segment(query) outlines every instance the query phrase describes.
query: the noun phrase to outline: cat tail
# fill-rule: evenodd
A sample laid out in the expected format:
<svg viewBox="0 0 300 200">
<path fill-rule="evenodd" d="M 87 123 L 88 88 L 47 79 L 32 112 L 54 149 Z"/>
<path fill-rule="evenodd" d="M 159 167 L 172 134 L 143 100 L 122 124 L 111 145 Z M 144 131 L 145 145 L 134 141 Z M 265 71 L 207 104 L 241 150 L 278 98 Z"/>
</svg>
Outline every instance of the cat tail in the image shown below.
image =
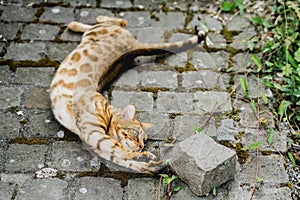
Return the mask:
<svg viewBox="0 0 300 200">
<path fill-rule="evenodd" d="M 198 34 L 188 39 L 176 42 L 168 43 L 151 44 L 145 43 L 138 43 L 136 51 L 137 54 L 142 55 L 155 55 L 167 52 L 174 53 L 176 53 L 181 52 L 194 47 L 205 39 L 205 35 L 204 31 L 197 31 L 197 27 L 196 29 L 197 33 Z"/>
</svg>

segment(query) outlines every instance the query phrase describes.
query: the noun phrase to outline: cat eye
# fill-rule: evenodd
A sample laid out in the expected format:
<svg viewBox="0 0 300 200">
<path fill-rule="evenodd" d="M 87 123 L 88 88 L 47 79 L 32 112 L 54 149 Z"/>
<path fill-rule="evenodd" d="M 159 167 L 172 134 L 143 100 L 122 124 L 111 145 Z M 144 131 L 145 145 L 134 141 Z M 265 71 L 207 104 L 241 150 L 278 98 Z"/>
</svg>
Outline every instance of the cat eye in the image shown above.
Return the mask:
<svg viewBox="0 0 300 200">
<path fill-rule="evenodd" d="M 133 133 L 134 137 L 138 137 L 139 133 L 137 130 L 133 129 Z"/>
</svg>

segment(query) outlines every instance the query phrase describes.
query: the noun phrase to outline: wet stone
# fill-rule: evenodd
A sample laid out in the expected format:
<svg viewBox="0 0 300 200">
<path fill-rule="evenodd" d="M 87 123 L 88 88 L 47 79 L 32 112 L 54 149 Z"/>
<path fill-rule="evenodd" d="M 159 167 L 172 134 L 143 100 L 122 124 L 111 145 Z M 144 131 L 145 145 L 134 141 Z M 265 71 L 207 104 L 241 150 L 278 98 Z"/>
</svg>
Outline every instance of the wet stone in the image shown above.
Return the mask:
<svg viewBox="0 0 300 200">
<path fill-rule="evenodd" d="M 42 67 L 27 67 L 25 68 L 17 68 L 17 70 L 14 78 L 13 83 L 22 84 L 39 86 L 43 86 L 48 88 L 50 84 L 54 74 L 55 69 L 54 67 L 52 68 L 46 67 L 48 68 Z"/>
<path fill-rule="evenodd" d="M 56 7 L 47 7 L 42 15 L 41 14 L 40 21 L 43 22 L 47 22 L 62 23 L 67 24 L 70 22 L 75 20 L 75 13 L 74 13 L 72 8 Z"/>
<path fill-rule="evenodd" d="M 49 109 L 51 108 L 51 104 L 49 96 L 49 91 L 48 93 L 46 89 L 35 88 L 33 88 L 26 94 L 25 107 L 28 108 L 36 108 Z"/>
<path fill-rule="evenodd" d="M 207 27 L 208 30 L 217 31 L 221 31 L 222 29 L 222 23 L 215 18 L 214 18 L 211 16 L 210 15 L 196 14 L 193 19 L 188 25 L 189 27 L 194 28 L 196 26 L 200 26 L 202 24 Z"/>
<path fill-rule="evenodd" d="M 100 8 L 94 9 L 87 8 L 83 8 L 80 10 L 79 17 L 79 21 L 86 24 L 90 24 L 92 25 L 96 23 L 96 18 L 100 15 L 108 16 L 110 17 L 114 17 L 113 13 L 105 9 L 98 9 Z"/>
<path fill-rule="evenodd" d="M 0 182 L 0 198 L 1 200 L 12 199 L 12 197 L 14 190 L 16 186 L 16 184 L 10 183 Z"/>
<path fill-rule="evenodd" d="M 76 188 L 75 196 L 74 200 L 80 200 L 93 199 L 96 197 L 99 199 L 101 199 L 122 200 L 123 193 L 123 189 L 121 188 L 120 181 L 112 179 L 113 178 L 92 177 L 84 177 L 79 179 L 79 184 L 78 188 Z"/>
<path fill-rule="evenodd" d="M 20 106 L 20 96 L 22 92 L 22 89 L 18 87 L 0 87 L 0 95 L 1 93 L 0 100 L 0 109 L 6 109 L 12 107 Z"/>
<path fill-rule="evenodd" d="M 121 108 L 123 108 L 130 104 L 131 104 L 135 105 L 137 110 L 140 111 L 151 111 L 153 108 L 153 94 L 149 92 L 132 92 L 118 91 L 114 90 L 112 93 L 112 99 L 111 104 L 116 107 Z"/>
<path fill-rule="evenodd" d="M 150 21 L 151 21 L 149 12 L 124 12 L 124 14 L 123 18 L 128 21 L 128 25 L 126 26 L 130 29 L 135 28 L 145 27 L 149 27 L 150 25 Z"/>
<path fill-rule="evenodd" d="M 132 7 L 132 4 L 130 0 L 118 0 L 114 1 L 108 0 L 102 0 L 101 3 L 100 7 L 105 8 L 128 8 Z"/>
<path fill-rule="evenodd" d="M 142 80 L 141 85 L 144 87 L 155 87 L 164 88 L 175 89 L 177 86 L 177 73 L 173 71 L 145 71 L 141 73 L 140 72 L 141 80 Z"/>
<path fill-rule="evenodd" d="M 22 25 L 21 23 L 11 23 L 7 24 L 3 23 L 0 23 L 0 41 L 3 41 L 12 40 L 16 38 L 16 33 L 17 35 L 18 29 L 19 31 Z M 1 47 L 0 49 L 1 51 Z"/>
<path fill-rule="evenodd" d="M 133 69 L 131 69 L 122 74 L 113 84 L 113 85 L 118 86 L 124 88 L 132 87 L 135 88 L 138 86 L 139 82 L 139 76 L 137 71 Z"/>
<path fill-rule="evenodd" d="M 30 24 L 26 26 L 25 27 L 22 33 L 21 38 L 23 40 L 54 40 L 60 29 L 58 26 L 47 25 L 43 24 Z"/>
<path fill-rule="evenodd" d="M 10 173 L 23 172 L 31 172 L 39 170 L 39 166 L 44 164 L 47 151 L 48 147 L 45 145 L 36 145 L 16 144 L 10 144 L 8 148 L 6 154 L 5 167 L 5 171 Z"/>
<path fill-rule="evenodd" d="M 59 170 L 72 172 L 93 171 L 98 171 L 100 167 L 100 165 L 95 166 L 91 164 L 92 156 L 84 146 L 84 145 L 79 143 L 73 142 L 55 142 L 52 146 L 52 160 L 50 164 L 49 162 L 50 167 L 52 167 Z"/>
<path fill-rule="evenodd" d="M 21 22 L 26 22 L 34 20 L 35 17 L 34 17 L 37 10 L 37 8 L 25 7 L 21 7 L 13 5 L 8 5 L 10 6 L 5 6 L 5 10 L 4 8 L 1 16 L 1 20 L 12 22 L 14 21 Z"/>
<path fill-rule="evenodd" d="M 34 42 L 32 43 L 11 43 L 9 47 L 7 49 L 7 53 L 4 57 L 4 59 L 10 59 L 16 61 L 37 61 L 43 58 L 46 58 L 46 46 L 44 43 L 40 42 Z"/>
<path fill-rule="evenodd" d="M 137 178 L 135 179 L 130 179 L 128 182 L 128 187 L 127 185 L 128 191 L 128 200 L 142 200 L 140 199 L 147 200 L 151 200 L 156 199 L 156 188 L 155 182 L 157 182 L 157 180 L 152 178 Z"/>
<path fill-rule="evenodd" d="M 6 113 L 0 112 L 0 140 L 6 140 L 10 139 L 15 138 L 19 135 L 19 132 L 20 124 L 16 116 L 10 113 Z"/>
<path fill-rule="evenodd" d="M 184 93 L 166 92 L 158 92 L 157 103 L 157 109 L 159 112 L 170 113 L 189 113 L 193 111 L 193 95 L 189 93 Z"/>
<path fill-rule="evenodd" d="M 54 118 L 52 111 L 49 111 L 45 112 L 30 114 L 28 118 L 29 122 L 28 128 L 28 132 L 25 132 L 24 135 L 26 137 L 36 137 L 51 138 L 55 138 L 57 137 L 57 133 L 61 128 L 61 127 L 57 121 Z"/>
<path fill-rule="evenodd" d="M 228 67 L 228 63 L 229 55 L 227 52 L 221 50 L 221 51 L 209 53 L 205 52 L 194 52 L 193 56 L 192 61 L 193 66 L 198 69 L 225 69 Z"/>
<path fill-rule="evenodd" d="M 48 51 L 48 55 L 50 59 L 61 62 L 61 61 L 75 49 L 77 45 L 77 43 L 51 43 L 47 45 Z"/>
<path fill-rule="evenodd" d="M 231 103 L 230 94 L 226 92 L 220 92 L 210 91 L 204 92 L 198 91 L 194 93 L 195 109 L 197 111 L 200 113 L 204 113 L 203 112 L 207 113 L 212 112 L 214 113 L 231 111 L 232 109 Z"/>
<path fill-rule="evenodd" d="M 226 83 L 226 79 L 228 80 L 228 78 L 225 79 L 224 77 L 229 76 L 225 74 L 222 74 L 206 70 L 199 70 L 201 71 L 197 71 L 183 72 L 183 77 L 182 86 L 185 88 L 190 89 L 197 88 L 214 89 L 225 90 L 228 83 Z"/>
<path fill-rule="evenodd" d="M 49 179 L 34 179 L 27 182 L 23 185 L 19 186 L 18 191 L 16 198 L 16 200 L 31 200 L 36 199 L 45 200 L 49 199 L 54 200 L 58 200 L 63 199 L 64 195 L 64 191 L 65 191 L 68 185 L 68 183 L 67 182 L 57 178 L 53 178 Z"/>
</svg>

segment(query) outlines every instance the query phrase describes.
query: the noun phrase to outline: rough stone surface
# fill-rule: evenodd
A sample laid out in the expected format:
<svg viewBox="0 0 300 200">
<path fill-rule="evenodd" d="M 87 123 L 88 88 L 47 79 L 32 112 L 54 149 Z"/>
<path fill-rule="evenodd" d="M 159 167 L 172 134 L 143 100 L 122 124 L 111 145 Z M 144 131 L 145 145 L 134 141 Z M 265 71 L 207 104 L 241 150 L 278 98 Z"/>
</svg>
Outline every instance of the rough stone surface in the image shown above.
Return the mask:
<svg viewBox="0 0 300 200">
<path fill-rule="evenodd" d="M 189 24 L 192 28 L 196 26 L 200 26 L 200 24 L 204 25 L 208 30 L 217 31 L 221 31 L 222 29 L 222 23 L 216 19 L 211 16 L 207 15 L 200 14 L 196 14 L 193 19 Z"/>
<path fill-rule="evenodd" d="M 6 109 L 11 107 L 15 107 L 20 105 L 20 96 L 22 92 L 22 90 L 21 88 L 13 87 L 0 87 L 0 94 L 1 92 L 0 101 L 0 109 Z"/>
<path fill-rule="evenodd" d="M 44 12 L 40 18 L 40 21 L 47 22 L 62 23 L 67 24 L 70 22 L 75 20 L 75 14 L 72 8 L 68 8 L 60 7 L 56 6 L 56 7 L 47 8 Z"/>
<path fill-rule="evenodd" d="M 17 37 L 16 36 L 16 35 L 19 29 L 21 28 L 22 24 L 20 23 L 9 23 L 11 24 L 0 23 L 0 41 L 4 41 L 11 40 Z"/>
<path fill-rule="evenodd" d="M 153 71 L 146 71 L 141 73 L 142 86 L 147 87 L 155 87 L 164 88 L 175 89 L 177 86 L 177 73 L 173 71 L 165 71 L 161 72 Z"/>
<path fill-rule="evenodd" d="M 56 61 L 62 61 L 72 50 L 76 48 L 77 44 L 78 43 L 63 43 L 65 44 L 57 43 L 51 43 L 47 45 L 48 52 L 47 50 L 49 58 Z"/>
<path fill-rule="evenodd" d="M 225 69 L 228 67 L 228 63 L 227 61 L 229 57 L 229 55 L 228 53 L 224 51 L 220 51 L 211 53 L 196 51 L 198 52 L 194 52 L 193 56 L 192 61 L 193 66 L 197 69 Z"/>
<path fill-rule="evenodd" d="M 20 123 L 19 123 L 18 119 L 14 115 L 10 113 L 6 113 L 0 112 L 0 140 L 16 138 L 19 134 Z"/>
<path fill-rule="evenodd" d="M 128 181 L 128 200 L 142 200 L 140 199 L 147 200 L 151 200 L 155 199 L 156 191 L 155 179 L 151 178 L 144 178 L 140 179 L 132 179 Z"/>
<path fill-rule="evenodd" d="M 14 80 L 13 82 L 19 84 L 25 84 L 39 86 L 49 87 L 50 84 L 55 71 L 54 70 L 56 69 L 52 68 L 48 68 L 34 67 L 30 67 L 26 68 L 18 68 L 15 75 Z"/>
<path fill-rule="evenodd" d="M 26 95 L 25 103 L 25 107 L 28 108 L 33 108 L 50 109 L 51 107 L 51 103 L 49 95 L 49 92 L 45 89 L 36 88 L 32 88 Z"/>
<path fill-rule="evenodd" d="M 47 179 L 41 180 L 37 179 L 35 180 L 31 180 L 25 184 L 19 187 L 19 191 L 16 197 L 16 200 L 31 200 L 35 199 L 46 200 L 52 199 L 50 200 L 61 200 L 64 195 L 64 191 L 67 187 L 67 182 L 56 178 L 52 179 Z"/>
<path fill-rule="evenodd" d="M 109 16 L 113 17 L 113 13 L 105 9 L 100 9 L 82 8 L 80 11 L 79 16 L 79 20 L 77 20 L 83 23 L 92 24 L 94 24 L 96 22 L 96 18 L 100 15 Z"/>
<path fill-rule="evenodd" d="M 0 198 L 1 200 L 12 199 L 13 192 L 15 187 L 16 187 L 16 185 L 12 183 L 8 183 L 0 182 Z"/>
<path fill-rule="evenodd" d="M 153 108 L 153 94 L 149 92 L 133 92 L 117 91 L 113 91 L 112 96 L 113 100 L 112 98 L 111 104 L 119 108 L 123 108 L 130 104 L 134 104 L 139 111 L 151 111 Z"/>
<path fill-rule="evenodd" d="M 99 164 L 95 166 L 91 164 L 92 156 L 88 151 L 84 149 L 83 144 L 81 144 L 74 142 L 55 142 L 52 146 L 53 151 L 52 154 L 53 156 L 50 166 L 54 168 L 59 170 L 75 172 L 84 171 L 95 171 L 99 170 L 100 164 Z"/>
<path fill-rule="evenodd" d="M 230 119 L 223 119 L 220 126 L 217 130 L 217 140 L 220 141 L 237 142 L 236 135 L 237 135 L 239 130 L 238 127 L 237 123 L 234 120 Z"/>
<path fill-rule="evenodd" d="M 215 92 L 211 91 L 207 92 L 201 92 L 199 91 L 194 93 L 194 99 L 196 102 L 196 108 L 195 108 L 199 113 L 208 112 L 220 112 L 231 111 L 232 109 L 230 97 L 228 93 L 226 92 Z"/>
<path fill-rule="evenodd" d="M 100 199 L 122 200 L 123 191 L 120 184 L 120 181 L 109 178 L 100 178 L 88 177 L 84 177 L 79 179 L 79 185 L 77 190 L 76 188 L 75 196 L 74 200 L 78 200 L 95 199 L 95 198 Z"/>
<path fill-rule="evenodd" d="M 166 92 L 158 92 L 157 99 L 157 109 L 159 112 L 172 113 L 189 113 L 193 111 L 193 95 L 189 93 L 184 93 Z"/>
<path fill-rule="evenodd" d="M 196 195 L 201 196 L 206 194 L 210 192 L 215 187 L 219 186 L 224 183 L 234 178 L 236 171 L 235 167 L 236 165 L 236 153 L 228 148 L 224 146 L 217 144 L 214 140 L 207 136 L 203 134 L 195 134 L 182 142 L 178 143 L 171 151 L 171 153 L 167 157 L 171 158 L 170 164 L 171 168 L 176 172 L 181 180 L 183 180 Z"/>
<path fill-rule="evenodd" d="M 15 61 L 23 61 L 30 60 L 37 61 L 41 59 L 46 57 L 46 46 L 44 43 L 40 42 L 36 42 L 32 43 L 11 43 L 7 50 L 7 54 L 3 57 L 6 59 L 11 59 Z"/>
<path fill-rule="evenodd" d="M 26 40 L 54 40 L 60 29 L 58 26 L 45 25 L 41 24 L 30 24 L 26 26 L 25 27 L 21 36 L 21 39 Z"/>
<path fill-rule="evenodd" d="M 36 145 L 16 144 L 12 144 L 11 146 L 10 144 L 6 153 L 5 171 L 10 173 L 19 172 L 30 172 L 37 171 L 41 165 L 43 168 L 45 161 L 45 157 L 47 152 L 47 148 L 49 148 L 45 145 Z"/>
<path fill-rule="evenodd" d="M 1 20 L 9 21 L 13 21 L 24 22 L 30 21 L 34 19 L 34 16 L 37 10 L 36 8 L 26 7 L 22 7 L 12 5 L 6 6 L 5 5 L 5 10 L 4 8 L 1 16 Z"/>
</svg>

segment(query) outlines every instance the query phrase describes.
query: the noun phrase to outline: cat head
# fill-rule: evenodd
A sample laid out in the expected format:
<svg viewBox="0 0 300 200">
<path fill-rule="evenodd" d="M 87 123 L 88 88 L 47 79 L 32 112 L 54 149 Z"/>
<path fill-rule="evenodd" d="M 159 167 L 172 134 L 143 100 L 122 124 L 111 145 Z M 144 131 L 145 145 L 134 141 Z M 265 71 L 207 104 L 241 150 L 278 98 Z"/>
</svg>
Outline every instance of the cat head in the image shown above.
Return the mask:
<svg viewBox="0 0 300 200">
<path fill-rule="evenodd" d="M 101 15 L 97 17 L 96 20 L 97 23 L 109 23 L 115 25 L 122 26 L 120 27 L 125 27 L 127 25 L 127 21 L 123 19 L 119 18 L 115 18 L 106 16 L 101 16 Z"/>
<path fill-rule="evenodd" d="M 140 122 L 135 118 L 136 110 L 134 105 L 127 105 L 123 110 L 115 112 L 113 115 L 109 129 L 110 133 L 108 134 L 113 135 L 114 139 L 121 143 L 123 147 L 129 150 L 135 151 L 139 151 L 143 149 L 144 147 L 144 141 L 146 138 L 146 134 L 143 129 L 150 127 L 151 125 L 149 124 Z"/>
</svg>

